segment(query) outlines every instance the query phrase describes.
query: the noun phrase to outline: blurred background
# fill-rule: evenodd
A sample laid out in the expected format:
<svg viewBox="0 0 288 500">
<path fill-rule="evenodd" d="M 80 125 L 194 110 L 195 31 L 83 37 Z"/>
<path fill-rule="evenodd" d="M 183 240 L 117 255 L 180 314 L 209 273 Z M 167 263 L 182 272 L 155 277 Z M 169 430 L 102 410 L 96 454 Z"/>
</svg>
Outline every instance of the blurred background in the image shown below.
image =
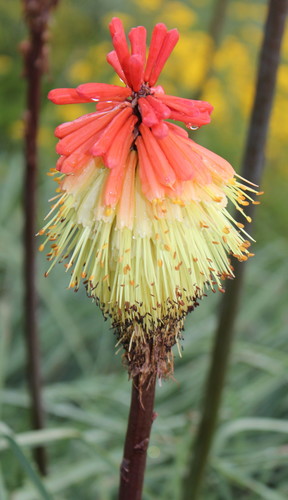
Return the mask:
<svg viewBox="0 0 288 500">
<path fill-rule="evenodd" d="M 118 78 L 106 61 L 106 53 L 112 49 L 107 26 L 112 16 L 120 16 L 127 30 L 139 24 L 146 26 L 149 40 L 154 23 L 161 22 L 180 31 L 180 39 L 159 80 L 168 93 L 190 98 L 197 97 L 212 103 L 214 107 L 211 124 L 193 134 L 196 141 L 224 157 L 239 171 L 254 93 L 257 64 L 266 13 L 266 2 L 262 0 L 228 1 L 224 16 L 215 16 L 215 1 L 113 0 L 61 0 L 51 17 L 48 73 L 44 76 L 39 145 L 39 166 L 37 201 L 37 227 L 41 227 L 49 205 L 47 200 L 54 195 L 55 185 L 46 173 L 56 163 L 54 128 L 61 122 L 71 120 L 92 109 L 87 105 L 55 106 L 45 97 L 51 88 L 76 86 L 89 81 L 118 83 Z M 286 29 L 268 142 L 265 175 L 260 189 L 265 191 L 261 206 L 257 208 L 253 230 L 255 257 L 248 263 L 233 351 L 218 427 L 204 486 L 203 500 L 255 499 L 282 500 L 288 499 L 288 437 L 287 274 L 287 233 L 288 33 Z M 40 438 L 47 447 L 49 462 L 49 476 L 44 482 L 54 499 L 112 500 L 117 496 L 118 476 L 130 399 L 130 385 L 121 363 L 121 352 L 115 355 L 115 341 L 112 330 L 82 290 L 75 294 L 67 290 L 68 278 L 62 266 L 56 267 L 47 280 L 43 276 L 47 266 L 44 254 L 38 254 L 37 261 L 38 312 L 47 428 Z M 3 430 L 9 428 L 28 462 L 38 437 L 30 428 L 23 331 L 22 237 L 23 223 L 22 190 L 24 161 L 22 140 L 26 85 L 19 45 L 27 36 L 20 3 L 13 0 L 0 4 L 0 73 L 1 81 L 0 144 L 0 271 L 1 275 L 0 292 L 0 421 L 0 498 L 18 500 L 36 500 L 40 498 L 30 477 L 22 468 L 7 439 L 1 438 Z M 189 445 L 198 423 L 201 398 L 221 296 L 210 294 L 187 319 L 181 360 L 176 350 L 175 378 L 164 382 L 157 390 L 155 409 L 159 415 L 154 423 L 148 455 L 144 500 L 178 500 Z"/>
</svg>

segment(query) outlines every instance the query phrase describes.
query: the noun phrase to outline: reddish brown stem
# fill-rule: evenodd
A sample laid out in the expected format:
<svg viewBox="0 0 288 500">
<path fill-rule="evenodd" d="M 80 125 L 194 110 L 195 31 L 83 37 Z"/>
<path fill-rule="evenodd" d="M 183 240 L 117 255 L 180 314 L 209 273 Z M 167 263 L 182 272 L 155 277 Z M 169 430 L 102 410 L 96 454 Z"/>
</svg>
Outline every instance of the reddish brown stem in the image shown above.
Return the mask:
<svg viewBox="0 0 288 500">
<path fill-rule="evenodd" d="M 153 411 L 154 406 L 155 388 L 156 377 L 152 374 L 140 388 L 138 376 L 132 380 L 132 390 L 130 411 L 128 425 L 125 442 L 124 455 L 121 465 L 120 474 L 120 481 L 119 500 L 141 500 L 146 462 L 147 452 L 152 424 L 156 414 Z"/>
<path fill-rule="evenodd" d="M 31 413 L 32 425 L 34 429 L 42 429 L 44 425 L 44 417 L 41 393 L 41 382 L 39 348 L 39 342 L 37 330 L 36 305 L 35 270 L 35 197 L 37 166 L 37 135 L 39 119 L 40 105 L 41 80 L 45 65 L 45 42 L 49 12 L 52 6 L 56 5 L 56 1 L 24 0 L 24 12 L 29 31 L 29 41 L 23 43 L 22 48 L 24 60 L 25 76 L 27 80 L 27 107 L 25 115 L 25 164 L 24 187 L 24 273 L 25 292 L 24 303 L 26 348 L 27 352 L 27 364 L 28 380 L 31 397 Z M 36 447 L 35 452 L 35 459 L 39 470 L 44 476 L 47 472 L 45 451 L 43 447 Z"/>
</svg>

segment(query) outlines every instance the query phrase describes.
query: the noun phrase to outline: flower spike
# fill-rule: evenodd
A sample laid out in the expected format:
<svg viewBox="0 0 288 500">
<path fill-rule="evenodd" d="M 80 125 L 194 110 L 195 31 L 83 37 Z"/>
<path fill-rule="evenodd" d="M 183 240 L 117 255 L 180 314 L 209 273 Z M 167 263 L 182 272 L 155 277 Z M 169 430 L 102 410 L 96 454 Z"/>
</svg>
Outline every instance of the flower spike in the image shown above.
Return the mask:
<svg viewBox="0 0 288 500">
<path fill-rule="evenodd" d="M 106 57 L 123 84 L 88 83 L 80 85 L 75 89 L 65 88 L 52 90 L 47 97 L 56 104 L 87 103 L 96 107 L 87 114 L 73 121 L 59 125 L 54 132 L 59 139 L 56 149 L 60 157 L 49 175 L 61 174 L 54 179 L 58 185 L 47 223 L 40 232 L 47 239 L 40 246 L 41 252 L 50 242 L 50 250 L 46 257 L 51 263 L 47 275 L 57 261 L 65 261 L 66 270 L 71 273 L 69 287 L 77 291 L 82 280 L 87 292 L 100 307 L 105 317 L 110 316 L 118 338 L 124 349 L 126 362 L 131 376 L 140 375 L 142 382 L 152 373 L 161 377 L 169 375 L 173 370 L 172 346 L 179 341 L 185 317 L 196 305 L 207 289 L 223 291 L 221 280 L 234 277 L 229 255 L 244 261 L 253 255 L 249 250 L 249 237 L 242 223 L 236 222 L 227 209 L 229 200 L 249 223 L 251 218 L 245 215 L 245 208 L 250 202 L 254 203 L 255 186 L 237 176 L 229 162 L 191 140 L 186 130 L 168 120 L 179 120 L 190 130 L 208 124 L 213 107 L 207 102 L 186 99 L 166 94 L 163 88 L 155 84 L 179 37 L 177 29 L 168 31 L 164 24 L 158 23 L 154 28 L 146 63 L 146 29 L 141 26 L 131 29 L 128 36 L 131 45 L 129 49 L 122 22 L 114 17 L 109 26 L 114 48 Z"/>
</svg>

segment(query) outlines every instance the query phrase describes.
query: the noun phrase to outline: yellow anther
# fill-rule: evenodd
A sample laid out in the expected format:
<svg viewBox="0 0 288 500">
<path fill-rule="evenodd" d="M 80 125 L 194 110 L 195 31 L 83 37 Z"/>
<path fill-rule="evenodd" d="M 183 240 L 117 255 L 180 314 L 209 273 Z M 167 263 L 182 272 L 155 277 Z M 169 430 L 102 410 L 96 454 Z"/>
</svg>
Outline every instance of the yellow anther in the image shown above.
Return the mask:
<svg viewBox="0 0 288 500">
<path fill-rule="evenodd" d="M 131 267 L 127 264 L 123 269 L 124 274 L 127 274 L 131 269 Z"/>
<path fill-rule="evenodd" d="M 249 202 L 248 201 L 244 201 L 237 199 L 238 203 L 243 206 L 248 206 L 249 204 Z"/>
<path fill-rule="evenodd" d="M 107 206 L 105 210 L 105 216 L 109 216 L 111 215 L 113 211 L 111 207 L 109 206 Z"/>
<path fill-rule="evenodd" d="M 179 271 L 180 268 L 183 263 L 182 261 L 180 262 L 179 263 L 176 267 L 175 265 L 175 270 Z"/>
</svg>

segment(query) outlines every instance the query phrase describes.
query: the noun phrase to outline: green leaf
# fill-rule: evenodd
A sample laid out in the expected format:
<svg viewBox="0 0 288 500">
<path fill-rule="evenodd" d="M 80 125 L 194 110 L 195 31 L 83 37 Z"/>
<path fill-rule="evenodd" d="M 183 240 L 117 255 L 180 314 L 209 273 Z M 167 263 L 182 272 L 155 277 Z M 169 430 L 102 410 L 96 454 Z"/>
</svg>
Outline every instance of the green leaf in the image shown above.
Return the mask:
<svg viewBox="0 0 288 500">
<path fill-rule="evenodd" d="M 32 467 L 19 446 L 11 434 L 0 432 L 0 437 L 6 439 L 11 449 L 18 461 L 24 471 L 30 479 L 36 489 L 41 496 L 38 500 L 53 500 L 51 496 L 46 489 L 46 488 L 41 480 L 38 475 Z"/>
</svg>

